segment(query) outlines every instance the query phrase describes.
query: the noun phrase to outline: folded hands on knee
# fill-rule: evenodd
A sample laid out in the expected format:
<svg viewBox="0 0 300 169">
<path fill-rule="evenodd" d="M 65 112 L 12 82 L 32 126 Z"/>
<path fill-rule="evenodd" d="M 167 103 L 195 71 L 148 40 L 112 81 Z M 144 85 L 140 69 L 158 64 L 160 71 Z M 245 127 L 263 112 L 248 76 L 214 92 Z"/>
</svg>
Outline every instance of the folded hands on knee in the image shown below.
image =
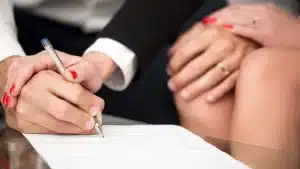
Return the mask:
<svg viewBox="0 0 300 169">
<path fill-rule="evenodd" d="M 168 84 L 171 91 L 176 92 L 180 92 L 180 96 L 187 101 L 195 98 L 207 92 L 206 98 L 208 102 L 212 102 L 216 101 L 233 89 L 239 74 L 239 68 L 244 57 L 258 47 L 256 44 L 251 41 L 235 36 L 229 31 L 231 27 L 227 25 L 211 25 L 212 20 L 206 18 L 201 22 L 196 24 L 187 32 L 180 37 L 179 38 L 169 52 L 170 57 L 167 72 L 170 77 Z"/>
<path fill-rule="evenodd" d="M 7 123 L 10 127 L 26 133 L 36 133 L 85 134 L 92 134 L 95 121 L 92 116 L 96 116 L 102 122 L 101 114 L 104 107 L 104 101 L 100 98 L 93 94 L 100 89 L 104 80 L 115 70 L 116 66 L 110 58 L 99 52 L 91 52 L 81 57 L 71 55 L 57 51 L 57 53 L 62 61 L 66 70 L 62 77 L 57 73 L 55 64 L 46 52 L 41 52 L 35 55 L 29 56 L 20 56 L 15 58 L 8 68 L 6 75 L 6 84 L 2 91 L 4 91 L 2 102 L 6 110 L 5 114 Z"/>
<path fill-rule="evenodd" d="M 239 68 L 244 57 L 250 52 L 257 48 L 258 44 L 265 47 L 289 47 L 298 48 L 300 43 L 298 36 L 300 31 L 300 22 L 299 18 L 290 14 L 273 3 L 262 3 L 260 4 L 238 4 L 230 5 L 213 13 L 207 17 L 203 19 L 202 23 L 197 24 L 179 38 L 175 44 L 170 50 L 170 59 L 167 71 L 171 78 L 168 85 L 173 92 L 180 92 L 183 99 L 190 100 L 202 94 L 206 91 L 208 92 L 206 97 L 209 102 L 215 101 L 221 98 L 229 91 L 233 89 L 236 80 L 238 76 Z"/>
</svg>

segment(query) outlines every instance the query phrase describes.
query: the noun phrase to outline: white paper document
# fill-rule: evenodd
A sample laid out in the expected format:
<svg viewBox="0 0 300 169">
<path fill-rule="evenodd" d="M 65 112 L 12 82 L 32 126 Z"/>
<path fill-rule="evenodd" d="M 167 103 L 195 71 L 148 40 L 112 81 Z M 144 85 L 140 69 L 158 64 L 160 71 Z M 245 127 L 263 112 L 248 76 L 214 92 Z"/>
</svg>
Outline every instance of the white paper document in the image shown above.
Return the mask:
<svg viewBox="0 0 300 169">
<path fill-rule="evenodd" d="M 224 169 L 249 169 L 248 167 L 212 146 L 199 137 L 193 134 L 182 127 L 170 125 L 143 125 L 121 126 L 109 125 L 103 127 L 105 138 L 95 135 L 84 136 L 82 135 L 50 135 L 24 134 L 31 144 L 44 159 L 48 164 L 51 169 Z"/>
</svg>

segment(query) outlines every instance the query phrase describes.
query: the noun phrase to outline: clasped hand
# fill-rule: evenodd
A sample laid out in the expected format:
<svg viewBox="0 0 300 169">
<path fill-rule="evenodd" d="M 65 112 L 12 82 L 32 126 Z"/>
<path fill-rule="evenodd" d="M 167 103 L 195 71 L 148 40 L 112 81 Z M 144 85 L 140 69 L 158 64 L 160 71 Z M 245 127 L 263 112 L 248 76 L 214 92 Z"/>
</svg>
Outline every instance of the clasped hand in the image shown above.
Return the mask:
<svg viewBox="0 0 300 169">
<path fill-rule="evenodd" d="M 8 70 L 5 91 L 2 102 L 6 110 L 5 116 L 8 125 L 17 130 L 26 133 L 47 133 L 70 134 L 89 134 L 94 133 L 93 128 L 95 124 L 93 117 L 94 115 L 102 122 L 101 114 L 104 107 L 104 100 L 92 94 L 100 89 L 103 81 L 108 75 L 114 71 L 114 63 L 105 55 L 99 52 L 93 52 L 81 57 L 65 54 L 67 53 L 57 52 L 64 65 L 67 69 L 63 76 L 58 74 L 54 63 L 45 51 L 32 56 L 17 57 L 10 66 Z"/>
<path fill-rule="evenodd" d="M 169 88 L 175 93 L 179 93 L 182 98 L 188 101 L 206 93 L 207 101 L 212 102 L 216 101 L 221 98 L 227 93 L 233 89 L 236 83 L 239 73 L 239 68 L 244 57 L 258 47 L 256 44 L 248 40 L 233 35 L 229 30 L 231 27 L 227 25 L 220 26 L 216 25 L 211 25 L 209 20 L 205 19 L 204 18 L 203 23 L 199 23 L 194 26 L 186 33 L 181 36 L 170 50 L 170 59 L 167 71 L 171 78 L 168 84 Z"/>
</svg>

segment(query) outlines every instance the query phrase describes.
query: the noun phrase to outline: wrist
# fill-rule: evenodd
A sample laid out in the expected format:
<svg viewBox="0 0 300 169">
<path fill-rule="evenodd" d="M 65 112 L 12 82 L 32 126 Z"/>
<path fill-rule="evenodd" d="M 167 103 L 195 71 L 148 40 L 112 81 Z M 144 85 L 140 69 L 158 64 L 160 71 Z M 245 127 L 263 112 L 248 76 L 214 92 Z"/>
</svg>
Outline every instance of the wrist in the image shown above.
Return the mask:
<svg viewBox="0 0 300 169">
<path fill-rule="evenodd" d="M 110 57 L 105 54 L 101 52 L 96 51 L 93 51 L 86 53 L 83 57 L 84 60 L 87 60 L 92 62 L 97 65 L 98 69 L 99 67 L 99 72 L 102 79 L 104 81 L 117 69 L 117 65 Z"/>
</svg>

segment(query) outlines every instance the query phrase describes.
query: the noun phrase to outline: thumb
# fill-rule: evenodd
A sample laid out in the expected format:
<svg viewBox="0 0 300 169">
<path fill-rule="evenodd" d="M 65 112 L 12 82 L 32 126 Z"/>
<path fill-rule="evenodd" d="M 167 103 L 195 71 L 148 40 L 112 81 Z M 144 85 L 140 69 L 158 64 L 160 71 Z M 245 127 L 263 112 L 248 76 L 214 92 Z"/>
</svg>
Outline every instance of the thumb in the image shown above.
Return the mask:
<svg viewBox="0 0 300 169">
<path fill-rule="evenodd" d="M 73 65 L 67 68 L 63 75 L 68 81 L 81 84 L 84 87 L 93 92 L 94 92 L 98 91 L 101 87 L 102 83 L 102 79 L 100 75 L 99 71 L 97 67 L 95 64 L 82 60 L 81 61 L 76 63 Z"/>
</svg>

